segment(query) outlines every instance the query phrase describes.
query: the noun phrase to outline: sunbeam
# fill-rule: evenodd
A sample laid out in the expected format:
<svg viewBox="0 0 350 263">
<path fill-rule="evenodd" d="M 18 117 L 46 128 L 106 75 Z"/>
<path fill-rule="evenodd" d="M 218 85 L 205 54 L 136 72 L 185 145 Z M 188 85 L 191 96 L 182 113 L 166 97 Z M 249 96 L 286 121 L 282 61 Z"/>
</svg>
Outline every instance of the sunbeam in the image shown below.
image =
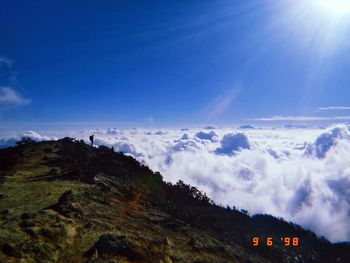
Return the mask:
<svg viewBox="0 0 350 263">
<path fill-rule="evenodd" d="M 319 1 L 314 1 L 314 4 L 319 6 L 322 10 L 328 13 L 329 15 L 337 17 L 347 15 L 349 15 L 350 11 L 350 1 L 348 0 L 317 0 Z"/>
</svg>

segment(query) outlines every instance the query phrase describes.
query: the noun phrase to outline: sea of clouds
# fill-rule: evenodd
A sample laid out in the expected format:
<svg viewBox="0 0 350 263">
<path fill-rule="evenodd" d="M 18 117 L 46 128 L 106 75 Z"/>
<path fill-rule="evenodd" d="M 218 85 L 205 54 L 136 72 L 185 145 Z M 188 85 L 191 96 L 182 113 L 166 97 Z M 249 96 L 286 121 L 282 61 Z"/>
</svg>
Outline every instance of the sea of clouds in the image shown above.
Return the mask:
<svg viewBox="0 0 350 263">
<path fill-rule="evenodd" d="M 95 134 L 95 144 L 113 146 L 116 151 L 121 151 L 132 156 L 152 169 L 161 173 L 166 181 L 175 182 L 182 180 L 189 184 L 196 186 L 218 204 L 231 206 L 248 210 L 251 214 L 260 213 L 268 213 L 299 224 L 333 241 L 350 241 L 350 133 L 347 125 L 339 124 L 324 128 L 297 128 L 290 126 L 283 128 L 254 128 L 250 126 L 243 126 L 239 128 L 216 128 L 212 127 L 184 129 L 167 129 L 115 128 L 62 132 L 58 134 L 41 134 L 32 131 L 0 139 L 0 147 L 11 146 L 24 135 L 37 140 L 58 139 L 67 135 L 88 141 L 88 137 L 91 133 Z"/>
</svg>

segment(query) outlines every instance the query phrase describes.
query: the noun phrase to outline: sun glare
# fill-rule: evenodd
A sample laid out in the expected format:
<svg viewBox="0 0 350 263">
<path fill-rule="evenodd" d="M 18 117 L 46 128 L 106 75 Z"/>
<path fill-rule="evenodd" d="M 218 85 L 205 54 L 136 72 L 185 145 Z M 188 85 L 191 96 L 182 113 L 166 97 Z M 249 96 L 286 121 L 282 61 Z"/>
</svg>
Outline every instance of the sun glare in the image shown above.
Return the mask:
<svg viewBox="0 0 350 263">
<path fill-rule="evenodd" d="M 288 32 L 288 39 L 295 40 L 301 50 L 308 51 L 317 56 L 318 61 L 322 61 L 348 48 L 350 39 L 350 0 L 288 0 L 278 6 L 279 13 L 271 19 L 273 25 L 280 26 L 278 33 L 283 35 L 283 32 Z"/>
<path fill-rule="evenodd" d="M 340 16 L 349 15 L 350 13 L 350 0 L 316 0 L 315 3 L 316 4 L 324 11 L 334 16 Z"/>
</svg>

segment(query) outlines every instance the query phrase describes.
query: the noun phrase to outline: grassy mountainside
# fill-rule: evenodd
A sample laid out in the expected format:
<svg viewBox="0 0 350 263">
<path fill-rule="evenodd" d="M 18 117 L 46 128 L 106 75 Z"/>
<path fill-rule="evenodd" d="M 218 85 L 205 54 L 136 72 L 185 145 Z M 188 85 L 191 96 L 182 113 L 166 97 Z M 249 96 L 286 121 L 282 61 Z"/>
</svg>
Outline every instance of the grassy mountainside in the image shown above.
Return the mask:
<svg viewBox="0 0 350 263">
<path fill-rule="evenodd" d="M 245 212 L 220 207 L 214 204 L 202 193 L 195 188 L 180 182 L 175 185 L 165 183 L 159 173 L 155 173 L 132 158 L 105 147 L 93 148 L 80 141 L 67 138 L 60 140 L 35 143 L 30 141 L 20 143 L 15 147 L 0 150 L 0 262 L 350 262 L 350 244 L 332 244 L 326 240 L 317 238 L 315 234 L 300 227 L 268 215 L 248 216 Z M 262 245 L 253 248 L 251 240 L 255 235 L 265 239 L 272 236 L 273 246 Z M 279 238 L 299 236 L 299 247 L 285 247 Z"/>
</svg>

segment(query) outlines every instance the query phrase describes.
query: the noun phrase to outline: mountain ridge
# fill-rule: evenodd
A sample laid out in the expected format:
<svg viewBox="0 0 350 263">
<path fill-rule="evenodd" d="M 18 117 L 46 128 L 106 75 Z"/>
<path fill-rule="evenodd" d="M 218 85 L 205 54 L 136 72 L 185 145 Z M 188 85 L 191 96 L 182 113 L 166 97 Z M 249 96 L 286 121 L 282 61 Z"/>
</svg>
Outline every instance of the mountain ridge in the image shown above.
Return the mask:
<svg viewBox="0 0 350 263">
<path fill-rule="evenodd" d="M 21 260 L 25 262 L 350 262 L 350 243 L 334 244 L 295 224 L 289 223 L 269 215 L 260 215 L 248 216 L 247 211 L 221 207 L 215 204 L 203 193 L 197 189 L 180 181 L 175 185 L 164 182 L 162 177 L 158 172 L 154 172 L 134 159 L 105 146 L 93 147 L 72 138 L 65 138 L 55 141 L 34 142 L 28 139 L 22 140 L 17 146 L 0 150 L 0 226 L 0 262 L 17 262 Z M 280 241 L 280 237 L 298 237 L 300 244 L 296 246 L 286 246 Z M 260 246 L 254 247 L 252 243 L 252 237 L 260 237 Z M 272 246 L 266 246 L 266 240 L 270 236 L 273 241 Z"/>
</svg>

